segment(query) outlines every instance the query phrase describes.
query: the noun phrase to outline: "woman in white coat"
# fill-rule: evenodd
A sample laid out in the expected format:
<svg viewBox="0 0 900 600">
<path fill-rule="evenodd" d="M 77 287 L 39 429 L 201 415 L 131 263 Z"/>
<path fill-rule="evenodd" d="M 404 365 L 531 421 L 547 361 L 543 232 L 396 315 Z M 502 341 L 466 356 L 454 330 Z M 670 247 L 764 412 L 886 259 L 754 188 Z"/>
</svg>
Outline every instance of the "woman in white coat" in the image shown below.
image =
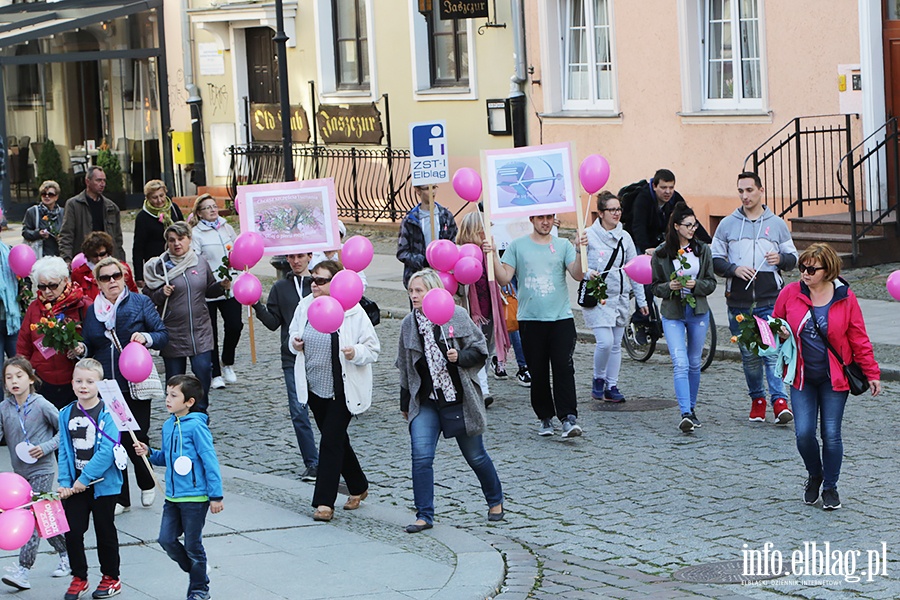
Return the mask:
<svg viewBox="0 0 900 600">
<path fill-rule="evenodd" d="M 319 521 L 330 521 L 333 517 L 339 482 L 342 475 L 351 494 L 343 507 L 346 511 L 356 509 L 368 494 L 368 481 L 350 444 L 347 431 L 351 418 L 367 410 L 371 404 L 373 379 L 372 366 L 380 352 L 380 343 L 366 312 L 357 304 L 347 311 L 339 331 L 332 334 L 320 333 L 307 320 L 308 308 L 315 298 L 330 295 L 330 281 L 343 267 L 338 261 L 322 261 L 312 271 L 312 294 L 302 299 L 295 312 L 289 328 L 290 349 L 297 356 L 294 368 L 298 402 L 302 405 L 309 404 L 321 435 L 318 470 L 312 504 L 316 508 L 312 519 Z"/>
<path fill-rule="evenodd" d="M 635 245 L 629 233 L 625 231 L 621 223 L 622 210 L 619 198 L 607 191 L 601 191 L 597 198 L 597 207 L 600 217 L 587 229 L 589 278 L 604 277 L 607 285 L 607 300 L 592 308 L 584 308 L 583 315 L 586 325 L 592 329 L 596 340 L 594 358 L 592 395 L 594 399 L 612 402 L 625 402 L 625 397 L 617 387 L 621 361 L 621 340 L 630 315 L 629 289 L 633 291 L 642 314 L 648 314 L 644 288 L 624 274 L 622 267 L 636 256 Z"/>
</svg>

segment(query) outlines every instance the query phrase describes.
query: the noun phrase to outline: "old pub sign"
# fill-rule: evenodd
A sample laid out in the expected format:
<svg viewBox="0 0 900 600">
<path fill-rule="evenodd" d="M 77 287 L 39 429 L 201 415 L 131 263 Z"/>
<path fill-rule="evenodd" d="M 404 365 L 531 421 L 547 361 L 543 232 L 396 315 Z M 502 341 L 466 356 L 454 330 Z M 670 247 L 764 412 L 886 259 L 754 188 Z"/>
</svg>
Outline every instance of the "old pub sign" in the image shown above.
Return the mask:
<svg viewBox="0 0 900 600">
<path fill-rule="evenodd" d="M 279 104 L 272 104 L 252 103 L 250 107 L 250 129 L 253 142 L 282 142 L 282 126 L 281 109 Z M 308 143 L 310 138 L 308 119 L 305 111 L 300 105 L 290 107 L 290 123 L 293 143 Z"/>
<path fill-rule="evenodd" d="M 434 3 L 439 4 L 439 14 L 440 20 L 456 20 L 472 18 L 489 18 L 487 0 L 418 0 L 419 8 L 419 13 L 428 14 L 432 12 Z"/>
<path fill-rule="evenodd" d="M 323 143 L 346 144 L 381 144 L 384 134 L 380 112 L 374 103 L 366 104 L 336 105 L 321 105 L 315 116 L 319 134 L 319 141 Z"/>
</svg>

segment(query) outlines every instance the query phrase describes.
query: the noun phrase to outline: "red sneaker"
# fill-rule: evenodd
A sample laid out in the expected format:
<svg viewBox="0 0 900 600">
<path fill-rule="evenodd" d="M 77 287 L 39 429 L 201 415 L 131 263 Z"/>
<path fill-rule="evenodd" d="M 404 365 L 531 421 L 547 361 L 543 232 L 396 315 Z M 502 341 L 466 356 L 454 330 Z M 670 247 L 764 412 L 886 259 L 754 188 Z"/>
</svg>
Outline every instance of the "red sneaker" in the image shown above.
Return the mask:
<svg viewBox="0 0 900 600">
<path fill-rule="evenodd" d="M 791 411 L 788 407 L 788 402 L 784 399 L 777 399 L 773 405 L 773 409 L 776 419 L 776 425 L 785 425 L 793 420 L 793 415 Z"/>
<path fill-rule="evenodd" d="M 92 598 L 99 599 L 112 597 L 121 593 L 122 588 L 120 580 L 103 574 L 100 584 L 92 594 Z"/>
<path fill-rule="evenodd" d="M 766 416 L 766 403 L 765 398 L 762 397 L 753 399 L 749 417 L 749 421 L 754 422 L 765 422 Z"/>
<path fill-rule="evenodd" d="M 82 579 L 76 576 L 72 580 L 68 589 L 64 596 L 64 600 L 77 600 L 88 591 L 88 582 L 86 579 Z"/>
</svg>

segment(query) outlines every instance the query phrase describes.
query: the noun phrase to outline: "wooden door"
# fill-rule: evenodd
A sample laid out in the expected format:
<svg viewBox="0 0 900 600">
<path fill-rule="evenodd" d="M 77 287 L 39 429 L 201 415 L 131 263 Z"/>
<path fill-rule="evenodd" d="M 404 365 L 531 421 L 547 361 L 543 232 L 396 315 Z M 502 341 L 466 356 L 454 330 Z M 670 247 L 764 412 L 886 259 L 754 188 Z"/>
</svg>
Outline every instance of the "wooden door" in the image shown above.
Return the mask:
<svg viewBox="0 0 900 600">
<path fill-rule="evenodd" d="M 893 117 L 900 117 L 900 0 L 883 0 L 883 31 L 886 121 L 890 121 Z M 898 200 L 900 184 L 900 177 L 894 168 L 898 161 L 894 144 L 888 143 L 885 148 L 885 155 L 887 203 L 894 205 Z M 893 133 L 890 128 L 887 133 Z M 878 202 L 883 206 L 885 202 Z"/>
<path fill-rule="evenodd" d="M 252 103 L 275 104 L 280 103 L 280 93 L 277 63 L 277 50 L 273 39 L 275 32 L 267 27 L 247 28 L 246 37 L 249 99 Z"/>
</svg>

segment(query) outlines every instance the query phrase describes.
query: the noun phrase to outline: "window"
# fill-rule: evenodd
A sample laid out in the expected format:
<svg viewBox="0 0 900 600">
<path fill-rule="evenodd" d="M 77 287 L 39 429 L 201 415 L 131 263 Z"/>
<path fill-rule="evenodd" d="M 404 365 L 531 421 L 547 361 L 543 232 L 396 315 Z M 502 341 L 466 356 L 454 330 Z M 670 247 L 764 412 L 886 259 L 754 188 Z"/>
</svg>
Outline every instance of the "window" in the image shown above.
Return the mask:
<svg viewBox="0 0 900 600">
<path fill-rule="evenodd" d="M 615 79 L 612 52 L 612 30 L 610 22 L 608 0 L 565 0 L 564 5 L 563 74 L 563 109 L 613 109 Z"/>
<path fill-rule="evenodd" d="M 432 87 L 463 87 L 468 85 L 469 77 L 468 35 L 466 22 L 459 20 L 440 20 L 438 4 L 434 3 L 432 10 L 425 14 L 428 29 L 430 81 Z"/>
<path fill-rule="evenodd" d="M 705 0 L 704 69 L 704 108 L 762 108 L 762 65 L 760 47 L 760 21 L 757 0 Z"/>
<path fill-rule="evenodd" d="M 51 69 L 49 65 L 43 64 L 16 65 L 10 72 L 11 76 L 6 80 L 7 104 L 11 109 L 32 109 L 39 106 L 45 105 L 47 109 L 52 109 L 52 91 Z M 37 41 L 33 40 L 16 47 L 15 56 L 35 55 L 42 54 Z"/>
<path fill-rule="evenodd" d="M 369 64 L 365 0 L 332 0 L 332 11 L 334 36 L 335 76 L 337 89 L 367 89 L 369 85 Z"/>
</svg>

